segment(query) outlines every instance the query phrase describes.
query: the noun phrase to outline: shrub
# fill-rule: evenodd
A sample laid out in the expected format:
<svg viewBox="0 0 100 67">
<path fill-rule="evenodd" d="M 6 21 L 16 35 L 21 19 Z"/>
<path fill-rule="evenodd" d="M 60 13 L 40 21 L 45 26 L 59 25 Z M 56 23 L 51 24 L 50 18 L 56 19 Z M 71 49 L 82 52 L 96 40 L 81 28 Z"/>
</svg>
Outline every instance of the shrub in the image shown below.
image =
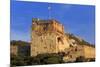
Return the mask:
<svg viewBox="0 0 100 67">
<path fill-rule="evenodd" d="M 82 56 L 80 56 L 76 58 L 76 62 L 84 62 L 85 60 L 86 59 Z"/>
<path fill-rule="evenodd" d="M 40 54 L 35 57 L 25 56 L 11 56 L 11 65 L 14 66 L 21 66 L 30 65 L 34 65 L 47 64 L 54 64 L 63 63 L 62 57 L 60 55 L 56 54 Z"/>
</svg>

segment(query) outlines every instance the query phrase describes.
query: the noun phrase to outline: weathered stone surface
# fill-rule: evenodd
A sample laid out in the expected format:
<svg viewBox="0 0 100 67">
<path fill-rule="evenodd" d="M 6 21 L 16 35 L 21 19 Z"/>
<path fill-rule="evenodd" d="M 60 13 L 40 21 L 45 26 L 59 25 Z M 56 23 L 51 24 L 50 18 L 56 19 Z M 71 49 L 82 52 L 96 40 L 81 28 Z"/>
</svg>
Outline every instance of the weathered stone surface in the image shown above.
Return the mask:
<svg viewBox="0 0 100 67">
<path fill-rule="evenodd" d="M 72 62 L 76 61 L 77 58 L 82 59 L 83 59 L 84 62 L 84 58 L 87 59 L 95 59 L 95 46 L 94 48 L 92 44 L 91 46 L 88 42 L 86 42 L 82 39 L 79 37 L 75 36 L 71 34 L 71 35 L 67 33 L 65 35 L 64 30 L 64 26 L 57 21 L 55 20 L 44 20 L 34 19 L 36 20 L 32 20 L 32 24 L 31 39 L 31 43 L 20 43 L 21 41 L 16 42 L 15 40 L 15 44 L 13 43 L 11 43 L 11 49 L 10 47 L 11 54 L 16 55 L 21 55 L 19 54 L 26 56 L 24 55 L 29 56 L 31 53 L 31 57 L 32 55 L 33 57 L 38 55 L 39 54 L 47 54 L 45 53 L 49 54 L 48 53 L 50 54 L 55 53 L 59 55 L 59 57 L 61 53 L 62 55 L 63 61 L 66 62 Z M 19 45 L 16 45 L 17 44 Z"/>
<path fill-rule="evenodd" d="M 95 58 L 95 48 L 87 45 L 84 45 L 84 54 L 85 58 Z"/>
<path fill-rule="evenodd" d="M 11 55 L 18 55 L 18 46 L 16 45 L 11 45 L 10 47 L 10 51 Z"/>
<path fill-rule="evenodd" d="M 11 55 L 22 56 L 22 55 L 25 56 L 29 56 L 30 54 L 30 43 L 29 42 L 21 41 L 16 41 L 14 40 L 10 42 L 11 46 L 10 44 L 10 53 Z"/>
<path fill-rule="evenodd" d="M 81 45 L 81 44 L 76 42 L 76 40 L 80 41 L 81 43 L 82 39 L 81 38 L 81 41 L 79 37 L 74 37 L 74 40 L 72 35 L 71 39 L 70 40 L 69 35 L 67 36 L 66 34 L 65 36 L 64 29 L 63 25 L 58 22 L 59 21 L 53 20 L 41 20 L 37 19 L 39 20 L 33 20 L 32 26 L 32 30 L 31 35 L 32 33 L 31 38 L 32 36 L 31 47 L 31 56 L 37 56 L 38 54 L 49 53 L 53 53 L 64 52 L 65 54 L 63 58 L 63 60 L 67 62 L 68 61 L 74 61 L 76 58 L 81 56 L 87 58 L 95 58 L 95 48 L 88 45 Z"/>
<path fill-rule="evenodd" d="M 62 52 L 67 48 L 69 48 L 69 44 L 66 37 L 65 38 L 64 30 L 64 26 L 63 28 L 62 24 L 58 23 L 58 21 L 54 20 L 36 20 L 38 21 L 33 21 L 32 28 L 32 33 L 31 38 L 32 36 L 31 47 L 31 56 L 36 56 L 37 54 L 48 53 L 55 53 Z"/>
</svg>

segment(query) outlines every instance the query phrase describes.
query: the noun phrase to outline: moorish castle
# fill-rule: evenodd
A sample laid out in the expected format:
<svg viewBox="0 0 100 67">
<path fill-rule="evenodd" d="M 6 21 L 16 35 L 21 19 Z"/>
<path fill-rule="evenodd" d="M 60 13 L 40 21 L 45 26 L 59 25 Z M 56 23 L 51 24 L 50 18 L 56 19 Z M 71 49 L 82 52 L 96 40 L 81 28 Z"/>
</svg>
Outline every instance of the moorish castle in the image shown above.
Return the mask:
<svg viewBox="0 0 100 67">
<path fill-rule="evenodd" d="M 65 50 L 65 49 L 69 48 L 69 44 L 67 39 L 68 39 L 65 34 L 64 32 L 64 28 L 63 25 L 58 22 L 59 21 L 53 20 L 38 20 L 40 19 L 34 20 L 33 18 L 32 25 L 32 34 L 31 32 L 32 36 L 31 34 L 32 39 L 31 44 L 31 56 L 35 56 L 39 54 L 48 53 L 53 53 L 64 52 Z"/>
<path fill-rule="evenodd" d="M 60 52 L 64 53 L 63 58 L 63 59 L 65 62 L 72 61 L 76 60 L 77 57 L 82 56 L 86 58 L 95 58 L 95 47 L 91 46 L 93 45 L 88 45 L 88 43 L 84 43 L 84 39 L 83 41 L 81 38 L 70 35 L 69 34 L 64 32 L 64 26 L 58 21 L 53 19 L 49 20 L 42 20 L 37 18 L 33 18 L 32 20 L 31 33 L 31 43 L 29 44 L 27 51 L 25 46 L 23 47 L 22 45 L 20 48 L 20 45 L 14 45 L 14 43 L 11 43 L 11 54 L 13 54 L 18 55 L 19 51 L 21 54 L 22 52 L 24 56 L 25 55 L 30 54 L 30 56 L 34 57 L 38 55 L 38 54 L 53 53 L 62 53 Z M 27 52 L 26 53 L 26 54 L 23 53 Z M 25 49 L 24 51 L 22 50 Z"/>
<path fill-rule="evenodd" d="M 44 20 L 38 19 L 34 19 L 32 20 L 32 24 L 31 39 L 32 37 L 31 42 L 31 56 L 37 56 L 39 54 L 50 53 L 54 53 L 63 52 L 65 53 L 64 58 L 64 60 L 68 60 L 70 57 L 70 59 L 74 59 L 79 56 L 84 56 L 86 58 L 94 58 L 95 56 L 95 48 L 88 45 L 82 44 L 84 45 L 82 45 L 78 43 L 73 39 L 69 38 L 69 36 L 65 34 L 64 29 L 64 27 L 59 21 L 55 20 Z M 81 40 L 82 42 L 82 40 L 78 38 L 80 42 Z"/>
</svg>

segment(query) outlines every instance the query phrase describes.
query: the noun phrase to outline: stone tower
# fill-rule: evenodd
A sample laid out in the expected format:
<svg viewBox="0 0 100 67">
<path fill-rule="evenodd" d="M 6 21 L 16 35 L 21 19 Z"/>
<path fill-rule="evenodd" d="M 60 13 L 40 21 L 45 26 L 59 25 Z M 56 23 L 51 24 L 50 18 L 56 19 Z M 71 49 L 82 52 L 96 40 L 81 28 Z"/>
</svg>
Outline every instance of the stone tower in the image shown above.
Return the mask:
<svg viewBox="0 0 100 67">
<path fill-rule="evenodd" d="M 44 20 L 36 19 L 32 19 L 32 24 L 31 39 L 31 56 L 35 56 L 39 54 L 48 53 L 55 53 L 62 52 L 67 48 L 69 48 L 69 44 L 67 40 L 67 38 L 64 33 L 64 26 L 57 21 L 55 20 Z"/>
</svg>

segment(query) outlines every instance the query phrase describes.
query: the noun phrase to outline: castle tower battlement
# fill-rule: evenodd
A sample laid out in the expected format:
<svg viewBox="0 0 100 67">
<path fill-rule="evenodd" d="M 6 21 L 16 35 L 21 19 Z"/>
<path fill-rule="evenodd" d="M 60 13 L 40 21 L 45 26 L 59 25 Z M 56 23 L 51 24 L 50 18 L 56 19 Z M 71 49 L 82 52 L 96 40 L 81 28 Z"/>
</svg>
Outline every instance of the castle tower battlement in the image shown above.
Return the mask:
<svg viewBox="0 0 100 67">
<path fill-rule="evenodd" d="M 64 26 L 57 21 L 55 20 L 43 20 L 37 19 L 33 19 L 32 22 L 32 31 L 41 32 L 39 33 L 44 32 L 57 32 L 63 34 L 64 34 Z"/>
</svg>

